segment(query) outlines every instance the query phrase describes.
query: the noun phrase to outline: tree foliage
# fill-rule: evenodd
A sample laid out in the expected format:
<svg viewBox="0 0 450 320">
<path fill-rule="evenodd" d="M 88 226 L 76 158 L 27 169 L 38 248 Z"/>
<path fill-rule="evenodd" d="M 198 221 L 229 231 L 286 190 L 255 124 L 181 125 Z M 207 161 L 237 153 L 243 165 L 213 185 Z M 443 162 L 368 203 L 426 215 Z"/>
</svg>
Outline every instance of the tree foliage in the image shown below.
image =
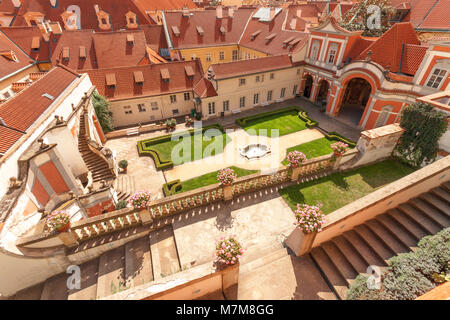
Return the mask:
<svg viewBox="0 0 450 320">
<path fill-rule="evenodd" d="M 430 104 L 424 103 L 415 103 L 406 106 L 402 112 L 400 126 L 406 130 L 400 139 L 394 153 L 397 156 L 403 161 L 413 166 L 417 167 L 423 164 L 429 163 L 435 159 L 438 149 L 438 143 L 440 138 L 446 131 L 447 127 L 446 114 L 440 111 L 435 110 Z"/>
<path fill-rule="evenodd" d="M 359 0 L 345 15 L 340 23 L 340 26 L 350 31 L 363 31 L 363 36 L 380 36 L 391 27 L 389 21 L 391 18 L 394 11 L 390 5 L 390 0 Z M 374 20 L 374 11 L 371 10 L 371 6 L 376 6 L 380 8 L 380 28 L 371 28 L 369 24 Z"/>
<path fill-rule="evenodd" d="M 382 283 L 381 290 L 369 289 L 367 285 L 368 276 L 363 274 L 359 275 L 355 280 L 347 293 L 347 300 L 365 299 L 370 300 L 412 300 L 436 287 L 433 275 L 442 273 L 447 274 L 450 272 L 449 264 L 450 258 L 450 227 L 433 236 L 427 236 L 421 239 L 418 244 L 418 248 L 415 252 L 403 253 L 389 259 L 389 265 L 382 274 Z"/>
<path fill-rule="evenodd" d="M 114 130 L 113 122 L 112 117 L 112 113 L 109 108 L 109 104 L 107 100 L 102 96 L 96 92 L 95 91 L 92 97 L 92 100 L 95 112 L 96 112 L 97 118 L 104 132 L 106 133 Z"/>
</svg>

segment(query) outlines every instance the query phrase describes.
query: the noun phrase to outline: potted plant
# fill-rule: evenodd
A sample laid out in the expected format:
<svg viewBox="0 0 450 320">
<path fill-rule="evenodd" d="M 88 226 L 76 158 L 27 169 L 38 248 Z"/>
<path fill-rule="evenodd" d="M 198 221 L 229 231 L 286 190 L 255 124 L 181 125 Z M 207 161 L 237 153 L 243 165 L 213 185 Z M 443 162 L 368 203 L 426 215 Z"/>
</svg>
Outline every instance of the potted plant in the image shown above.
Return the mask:
<svg viewBox="0 0 450 320">
<path fill-rule="evenodd" d="M 188 116 L 185 117 L 185 122 L 186 126 L 191 126 L 193 123 L 194 122 L 192 118 Z"/>
<path fill-rule="evenodd" d="M 233 182 L 236 180 L 237 176 L 233 169 L 229 168 L 227 168 L 219 170 L 217 177 L 218 180 L 223 187 L 224 199 L 225 200 L 231 200 L 233 195 L 232 186 Z"/>
<path fill-rule="evenodd" d="M 122 174 L 123 173 L 127 173 L 127 170 L 128 164 L 127 160 L 120 160 L 118 164 L 121 169 Z"/>
<path fill-rule="evenodd" d="M 222 237 L 216 242 L 216 246 L 215 255 L 217 263 L 218 263 L 224 266 L 239 264 L 239 260 L 242 256 L 245 250 L 243 249 L 241 244 L 236 240 L 234 236 L 229 236 L 227 237 Z"/>
<path fill-rule="evenodd" d="M 50 214 L 47 218 L 46 223 L 47 227 L 52 231 L 64 232 L 68 230 L 70 227 L 70 216 L 68 212 L 64 210 L 60 210 L 62 211 L 55 211 Z"/>
<path fill-rule="evenodd" d="M 148 208 L 151 205 L 152 201 L 151 193 L 148 191 L 141 190 L 143 191 L 136 191 L 128 200 L 128 205 L 138 211 L 142 223 L 145 224 L 150 223 L 152 220 L 152 216 Z"/>
<path fill-rule="evenodd" d="M 336 142 L 330 145 L 330 147 L 333 151 L 334 156 L 337 157 L 341 157 L 345 152 L 348 148 L 348 144 L 347 144 L 343 142 L 339 141 L 340 142 Z"/>
<path fill-rule="evenodd" d="M 289 152 L 287 156 L 288 166 L 290 168 L 291 174 L 291 180 L 295 182 L 298 178 L 300 174 L 300 168 L 302 164 L 306 159 L 306 157 L 302 152 L 294 150 L 294 151 Z"/>
<path fill-rule="evenodd" d="M 119 210 L 123 209 L 127 207 L 127 202 L 125 200 L 121 200 L 119 201 L 118 201 L 116 205 L 115 210 Z"/>
</svg>

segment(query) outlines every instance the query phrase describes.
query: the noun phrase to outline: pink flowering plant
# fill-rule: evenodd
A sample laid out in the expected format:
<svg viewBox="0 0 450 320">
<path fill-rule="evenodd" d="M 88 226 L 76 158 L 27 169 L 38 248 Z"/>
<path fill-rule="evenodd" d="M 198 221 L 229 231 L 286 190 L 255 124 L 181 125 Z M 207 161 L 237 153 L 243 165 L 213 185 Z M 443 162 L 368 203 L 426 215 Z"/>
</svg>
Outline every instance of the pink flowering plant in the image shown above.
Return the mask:
<svg viewBox="0 0 450 320">
<path fill-rule="evenodd" d="M 54 211 L 47 217 L 46 222 L 47 227 L 51 230 L 57 230 L 64 227 L 65 226 L 70 222 L 70 216 L 68 212 L 64 210 L 59 210 L 61 211 Z"/>
<path fill-rule="evenodd" d="M 321 210 L 322 204 L 319 204 L 312 206 L 305 204 L 297 204 L 297 211 L 296 209 L 295 214 L 297 221 L 296 225 L 297 225 L 299 229 L 305 233 L 319 232 L 322 231 L 322 227 L 325 222 L 325 216 Z"/>
<path fill-rule="evenodd" d="M 234 236 L 229 236 L 227 237 L 222 237 L 217 241 L 216 246 L 216 251 L 215 256 L 218 262 L 227 265 L 233 265 L 239 262 L 239 259 L 243 256 L 244 250 L 239 242 L 235 238 Z"/>
<path fill-rule="evenodd" d="M 306 160 L 306 156 L 301 152 L 299 151 L 292 151 L 288 153 L 287 158 L 288 162 L 290 163 L 287 165 L 291 168 L 297 168 Z"/>
<path fill-rule="evenodd" d="M 226 169 L 221 169 L 218 173 L 217 178 L 221 185 L 226 186 L 230 186 L 236 180 L 237 176 L 234 170 L 230 168 L 224 168 Z"/>
<path fill-rule="evenodd" d="M 151 201 L 151 193 L 147 191 L 136 191 L 128 200 L 128 204 L 134 208 L 137 209 L 144 209 L 148 207 L 150 205 Z"/>
<path fill-rule="evenodd" d="M 333 151 L 333 153 L 337 156 L 342 156 L 345 152 L 349 146 L 346 143 L 342 142 L 338 141 L 340 142 L 336 142 L 330 145 L 330 147 Z"/>
</svg>

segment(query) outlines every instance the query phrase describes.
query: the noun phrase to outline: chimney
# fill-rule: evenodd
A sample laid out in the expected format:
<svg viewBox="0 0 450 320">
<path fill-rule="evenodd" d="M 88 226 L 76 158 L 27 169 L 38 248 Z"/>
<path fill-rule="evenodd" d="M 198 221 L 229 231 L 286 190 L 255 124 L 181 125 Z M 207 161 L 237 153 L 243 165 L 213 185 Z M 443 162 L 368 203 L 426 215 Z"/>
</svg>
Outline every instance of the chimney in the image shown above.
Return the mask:
<svg viewBox="0 0 450 320">
<path fill-rule="evenodd" d="M 98 4 L 95 4 L 94 7 L 96 13 L 99 13 L 99 8 Z"/>
<path fill-rule="evenodd" d="M 57 0 L 50 0 L 50 3 L 51 7 L 55 8 L 57 3 Z"/>
<path fill-rule="evenodd" d="M 184 7 L 183 6 L 182 12 L 182 16 L 184 17 L 188 17 L 190 16 L 189 9 L 190 8 Z"/>
<path fill-rule="evenodd" d="M 21 6 L 21 0 L 11 0 L 15 8 L 20 8 Z"/>
<path fill-rule="evenodd" d="M 222 6 L 217 6 L 216 9 L 216 18 L 218 19 L 222 19 L 223 15 L 223 10 Z"/>
</svg>

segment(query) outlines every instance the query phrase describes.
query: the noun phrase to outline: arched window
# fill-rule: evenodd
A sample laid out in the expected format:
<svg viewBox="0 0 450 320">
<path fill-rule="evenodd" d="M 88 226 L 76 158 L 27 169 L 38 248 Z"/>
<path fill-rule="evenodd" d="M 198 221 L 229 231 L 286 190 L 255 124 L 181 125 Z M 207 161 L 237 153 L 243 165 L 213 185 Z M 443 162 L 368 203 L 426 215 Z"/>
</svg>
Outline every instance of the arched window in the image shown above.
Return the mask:
<svg viewBox="0 0 450 320">
<path fill-rule="evenodd" d="M 310 58 L 313 60 L 317 60 L 318 58 L 320 43 L 320 41 L 318 40 L 313 40 L 312 42 Z"/>
<path fill-rule="evenodd" d="M 331 43 L 329 47 L 328 54 L 326 62 L 329 64 L 334 64 L 336 60 L 337 57 L 336 57 L 338 49 L 338 45 L 335 43 Z"/>
</svg>

